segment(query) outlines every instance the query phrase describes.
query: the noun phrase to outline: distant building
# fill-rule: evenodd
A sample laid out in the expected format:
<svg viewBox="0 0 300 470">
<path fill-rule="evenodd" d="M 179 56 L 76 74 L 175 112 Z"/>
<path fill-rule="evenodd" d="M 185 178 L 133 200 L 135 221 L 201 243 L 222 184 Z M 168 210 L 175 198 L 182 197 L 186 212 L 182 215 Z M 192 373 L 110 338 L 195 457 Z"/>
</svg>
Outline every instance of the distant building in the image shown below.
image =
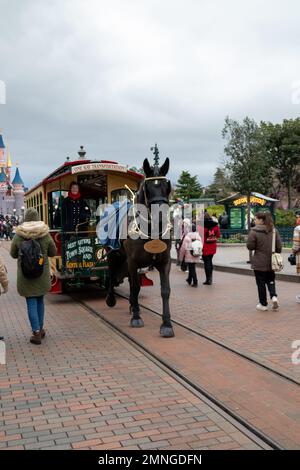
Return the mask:
<svg viewBox="0 0 300 470">
<path fill-rule="evenodd" d="M 0 132 L 0 214 L 4 215 L 21 215 L 24 210 L 24 198 L 25 188 L 18 167 L 16 168 L 15 175 L 11 182 L 11 176 L 12 164 L 9 150 L 6 147 L 4 143 L 1 131 Z M 6 158 L 4 157 L 6 152 Z"/>
</svg>

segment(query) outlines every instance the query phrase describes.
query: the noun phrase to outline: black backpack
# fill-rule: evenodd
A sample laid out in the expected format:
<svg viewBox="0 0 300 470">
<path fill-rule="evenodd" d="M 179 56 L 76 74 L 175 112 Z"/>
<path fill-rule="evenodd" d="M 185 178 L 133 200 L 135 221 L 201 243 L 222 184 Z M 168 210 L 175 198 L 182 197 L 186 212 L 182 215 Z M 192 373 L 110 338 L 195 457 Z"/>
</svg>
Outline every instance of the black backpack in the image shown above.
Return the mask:
<svg viewBox="0 0 300 470">
<path fill-rule="evenodd" d="M 39 277 L 42 275 L 44 268 L 44 257 L 42 253 L 40 243 L 36 240 L 30 239 L 24 241 L 21 243 L 19 251 L 21 267 L 24 277 L 34 279 Z"/>
</svg>

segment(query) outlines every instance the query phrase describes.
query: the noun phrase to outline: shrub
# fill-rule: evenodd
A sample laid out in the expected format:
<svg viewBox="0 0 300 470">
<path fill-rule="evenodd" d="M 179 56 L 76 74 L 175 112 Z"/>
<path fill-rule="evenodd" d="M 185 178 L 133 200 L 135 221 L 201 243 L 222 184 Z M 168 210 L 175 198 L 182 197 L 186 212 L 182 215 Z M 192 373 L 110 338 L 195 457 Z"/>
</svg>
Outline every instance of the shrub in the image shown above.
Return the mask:
<svg viewBox="0 0 300 470">
<path fill-rule="evenodd" d="M 289 227 L 291 227 L 295 226 L 295 215 L 294 211 L 290 210 L 276 209 L 275 214 L 275 216 L 276 226 Z"/>
<path fill-rule="evenodd" d="M 208 207 L 207 206 L 207 211 L 211 216 L 215 214 L 218 219 L 220 215 L 224 213 L 225 209 L 226 208 L 222 205 L 213 205 Z"/>
</svg>

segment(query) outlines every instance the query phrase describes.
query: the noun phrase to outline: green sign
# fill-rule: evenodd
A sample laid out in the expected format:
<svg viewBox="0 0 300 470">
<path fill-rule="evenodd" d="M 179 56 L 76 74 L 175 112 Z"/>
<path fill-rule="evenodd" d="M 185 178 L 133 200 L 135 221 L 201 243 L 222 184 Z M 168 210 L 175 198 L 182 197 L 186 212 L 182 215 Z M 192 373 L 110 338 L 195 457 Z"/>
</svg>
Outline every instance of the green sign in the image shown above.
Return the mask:
<svg viewBox="0 0 300 470">
<path fill-rule="evenodd" d="M 94 250 L 93 246 L 92 239 L 88 238 L 84 238 L 80 239 L 71 240 L 67 243 L 66 252 L 66 266 L 68 269 L 81 268 L 89 268 L 95 266 L 94 254 Z"/>
<path fill-rule="evenodd" d="M 233 229 L 241 229 L 242 227 L 242 210 L 239 208 L 231 208 L 230 211 L 230 227 Z"/>
</svg>

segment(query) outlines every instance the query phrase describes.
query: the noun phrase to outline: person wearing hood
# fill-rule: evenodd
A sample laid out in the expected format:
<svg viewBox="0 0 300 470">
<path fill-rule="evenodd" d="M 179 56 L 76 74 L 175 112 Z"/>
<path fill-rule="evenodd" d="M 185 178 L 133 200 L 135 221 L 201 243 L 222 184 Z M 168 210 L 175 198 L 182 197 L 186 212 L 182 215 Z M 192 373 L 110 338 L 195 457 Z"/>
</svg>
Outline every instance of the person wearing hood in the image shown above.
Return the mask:
<svg viewBox="0 0 300 470">
<path fill-rule="evenodd" d="M 38 212 L 34 208 L 30 208 L 25 212 L 24 222 L 16 228 L 16 233 L 12 241 L 10 252 L 12 258 L 18 259 L 17 280 L 17 287 L 19 295 L 26 298 L 27 307 L 29 320 L 33 334 L 29 341 L 34 344 L 41 344 L 41 339 L 45 337 L 44 322 L 44 297 L 51 288 L 51 281 L 48 257 L 56 256 L 57 253 L 55 244 L 49 233 L 49 227 L 43 222 L 39 220 Z M 24 275 L 21 265 L 20 252 L 21 243 L 27 240 L 35 240 L 39 243 L 44 261 L 42 274 L 36 278 L 29 278 Z"/>
<path fill-rule="evenodd" d="M 63 232 L 77 232 L 75 231 L 83 232 L 87 230 L 88 224 L 91 214 L 90 210 L 86 202 L 82 196 L 80 192 L 78 183 L 74 180 L 70 185 L 68 196 L 63 200 L 62 205 L 62 224 Z"/>
<path fill-rule="evenodd" d="M 211 285 L 213 276 L 213 257 L 216 253 L 217 249 L 217 240 L 220 238 L 221 234 L 217 218 L 213 216 L 211 217 L 207 211 L 204 214 L 204 239 L 202 259 L 203 259 L 206 278 L 204 285 Z M 199 232 L 201 229 L 199 226 Z"/>
<path fill-rule="evenodd" d="M 259 212 L 255 214 L 255 226 L 250 232 L 248 236 L 247 245 L 248 250 L 254 251 L 254 254 L 251 260 L 252 268 L 255 274 L 258 291 L 259 303 L 256 308 L 260 311 L 267 311 L 268 307 L 266 285 L 268 288 L 274 311 L 278 309 L 278 297 L 276 292 L 275 279 L 275 273 L 272 269 L 272 247 L 273 233 L 275 229 L 275 253 L 281 253 L 282 249 L 282 245 L 279 233 L 274 226 L 272 216 L 270 212 Z"/>
<path fill-rule="evenodd" d="M 188 265 L 188 278 L 186 279 L 187 283 L 193 287 L 198 287 L 198 282 L 196 270 L 196 263 L 199 262 L 202 249 L 202 240 L 198 232 L 195 224 L 193 224 L 191 230 L 186 233 L 183 240 L 182 244 L 180 248 L 179 257 L 180 261 L 184 260 Z M 195 248 L 193 248 L 193 242 L 197 242 Z"/>
</svg>

